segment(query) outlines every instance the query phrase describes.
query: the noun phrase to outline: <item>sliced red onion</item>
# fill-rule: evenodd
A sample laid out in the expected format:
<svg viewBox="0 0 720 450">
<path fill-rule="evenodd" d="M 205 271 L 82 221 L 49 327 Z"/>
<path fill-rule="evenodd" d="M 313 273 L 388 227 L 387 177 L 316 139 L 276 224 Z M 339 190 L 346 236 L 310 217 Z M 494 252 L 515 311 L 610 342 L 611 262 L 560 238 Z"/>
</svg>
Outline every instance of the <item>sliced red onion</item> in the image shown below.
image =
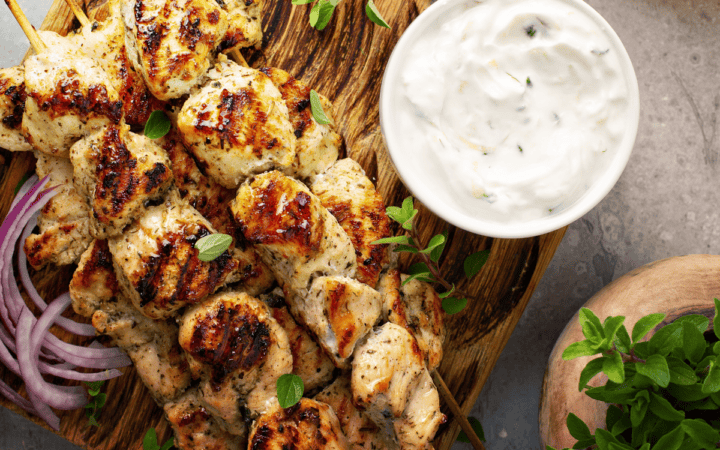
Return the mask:
<svg viewBox="0 0 720 450">
<path fill-rule="evenodd" d="M 10 210 L 19 202 L 22 197 L 26 195 L 29 191 L 39 180 L 38 176 L 35 174 L 33 174 L 25 181 L 18 191 L 11 205 Z"/>
<path fill-rule="evenodd" d="M 17 253 L 17 261 L 21 280 L 26 291 L 33 302 L 43 312 L 47 305 L 35 288 L 30 278 L 27 266 L 27 256 L 22 245 L 35 227 L 37 222 L 37 214 L 35 214 L 28 223 L 20 237 Z M 61 316 L 57 318 L 56 324 L 67 331 L 76 335 L 83 336 L 95 336 L 96 332 L 92 325 L 79 323 L 65 317 Z"/>
</svg>

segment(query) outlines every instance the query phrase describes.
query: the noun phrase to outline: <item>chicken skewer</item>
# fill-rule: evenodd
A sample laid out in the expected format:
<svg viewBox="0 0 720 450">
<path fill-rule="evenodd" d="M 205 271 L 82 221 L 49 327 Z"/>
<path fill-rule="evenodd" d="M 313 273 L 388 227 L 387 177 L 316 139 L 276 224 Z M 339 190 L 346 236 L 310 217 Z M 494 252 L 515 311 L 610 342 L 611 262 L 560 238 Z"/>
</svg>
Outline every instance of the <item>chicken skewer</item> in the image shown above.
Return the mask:
<svg viewBox="0 0 720 450">
<path fill-rule="evenodd" d="M 89 19 L 85 13 L 82 8 L 77 2 L 76 0 L 66 0 L 67 5 L 69 6 L 72 12 L 80 23 L 82 27 L 87 26 L 92 24 Z"/>
<path fill-rule="evenodd" d="M 47 47 L 40 38 L 33 25 L 28 20 L 15 0 L 5 0 L 5 2 L 31 44 L 36 53 L 41 53 L 47 50 Z"/>
</svg>

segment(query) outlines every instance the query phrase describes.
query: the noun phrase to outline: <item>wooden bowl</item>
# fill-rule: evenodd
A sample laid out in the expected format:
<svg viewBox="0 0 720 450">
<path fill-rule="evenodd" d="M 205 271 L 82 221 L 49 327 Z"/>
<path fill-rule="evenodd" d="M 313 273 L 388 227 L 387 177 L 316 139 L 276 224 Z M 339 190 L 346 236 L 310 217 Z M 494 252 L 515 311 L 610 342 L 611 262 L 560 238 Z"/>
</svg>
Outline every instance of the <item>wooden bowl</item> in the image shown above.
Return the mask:
<svg viewBox="0 0 720 450">
<path fill-rule="evenodd" d="M 584 305 L 595 313 L 602 321 L 608 316 L 625 316 L 625 325 L 629 332 L 638 319 L 652 313 L 666 313 L 666 318 L 661 326 L 687 314 L 701 314 L 713 319 L 714 313 L 714 297 L 720 298 L 720 255 L 690 255 L 665 259 L 645 265 L 615 280 L 600 291 Z M 580 373 L 587 363 L 596 356 L 579 358 L 565 362 L 560 355 L 572 343 L 584 339 L 576 312 L 557 340 L 550 356 L 544 377 L 539 410 L 539 432 L 544 449 L 547 444 L 558 449 L 572 447 L 576 441 L 568 432 L 566 424 L 567 415 L 572 412 L 588 424 L 591 430 L 604 427 L 607 404 L 592 399 L 578 390 L 578 382 Z M 598 386 L 606 382 L 601 373 L 593 379 L 589 385 Z"/>
</svg>

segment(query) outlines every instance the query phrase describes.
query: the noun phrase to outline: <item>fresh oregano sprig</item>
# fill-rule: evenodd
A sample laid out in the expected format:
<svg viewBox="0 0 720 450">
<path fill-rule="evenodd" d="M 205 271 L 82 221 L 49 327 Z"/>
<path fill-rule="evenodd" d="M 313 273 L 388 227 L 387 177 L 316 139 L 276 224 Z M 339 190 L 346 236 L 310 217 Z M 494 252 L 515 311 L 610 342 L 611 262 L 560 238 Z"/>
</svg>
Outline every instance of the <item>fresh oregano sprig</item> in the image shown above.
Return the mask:
<svg viewBox="0 0 720 450">
<path fill-rule="evenodd" d="M 304 394 L 304 384 L 301 378 L 297 375 L 289 373 L 291 374 L 284 374 L 279 377 L 276 383 L 276 391 L 279 403 L 282 408 L 288 408 L 298 403 Z"/>
<path fill-rule="evenodd" d="M 292 5 L 302 5 L 314 3 L 309 15 L 309 22 L 311 26 L 320 31 L 327 26 L 331 19 L 335 9 L 341 0 L 292 0 Z M 365 12 L 369 20 L 379 26 L 387 28 L 391 28 L 389 24 L 384 20 L 381 14 L 372 0 L 368 0 L 365 8 Z"/>
<path fill-rule="evenodd" d="M 167 115 L 162 110 L 154 110 L 150 115 L 144 127 L 144 135 L 151 139 L 158 139 L 166 135 L 170 130 L 171 126 L 171 122 Z"/>
<path fill-rule="evenodd" d="M 100 414 L 100 409 L 105 405 L 107 398 L 107 394 L 99 391 L 104 383 L 101 379 L 101 381 L 89 382 L 84 383 L 87 389 L 87 392 L 90 397 L 89 401 L 85 406 L 85 414 L 88 419 L 88 423 L 92 426 L 98 427 L 99 425 L 98 419 Z"/>
<path fill-rule="evenodd" d="M 426 247 L 420 244 L 421 240 L 413 226 L 413 221 L 419 211 L 414 208 L 414 201 L 412 197 L 407 197 L 400 207 L 390 206 L 385 209 L 389 218 L 400 224 L 401 228 L 407 231 L 407 234 L 375 240 L 372 244 L 396 244 L 394 252 L 405 252 L 418 255 L 422 261 L 411 265 L 408 269 L 408 276 L 403 285 L 415 279 L 430 283 L 438 283 L 445 291 L 438 294 L 442 301 L 442 307 L 447 314 L 454 314 L 463 310 L 467 304 L 467 298 L 456 291 L 455 285 L 447 281 L 442 275 L 438 265 L 448 239 L 448 234 L 447 230 L 432 237 Z M 487 261 L 489 254 L 489 250 L 482 250 L 467 257 L 464 262 L 464 270 L 467 278 L 471 278 L 476 275 Z"/>
<path fill-rule="evenodd" d="M 232 242 L 232 237 L 226 234 L 220 233 L 215 233 L 203 237 L 195 243 L 194 248 L 198 250 L 198 259 L 204 262 L 212 261 L 217 258 L 228 249 Z"/>
<path fill-rule="evenodd" d="M 644 450 L 717 449 L 720 444 L 720 334 L 720 301 L 715 298 L 715 313 L 712 331 L 708 330 L 710 319 L 701 315 L 683 316 L 657 330 L 649 340 L 643 339 L 665 319 L 665 314 L 650 314 L 637 321 L 630 334 L 623 323 L 624 316 L 608 317 L 602 322 L 590 309 L 582 308 L 579 313 L 579 320 L 585 339 L 567 346 L 562 355 L 564 361 L 584 356 L 600 356 L 589 361 L 580 374 L 578 388 L 592 398 L 610 404 L 607 412 L 605 429 L 596 429 L 594 434 L 580 418 L 570 412 L 566 421 L 569 432 L 577 441 L 573 448 L 587 448 L 595 446 L 601 450 Z M 590 387 L 587 383 L 602 371 L 609 379 L 604 386 Z"/>
<path fill-rule="evenodd" d="M 159 445 L 157 438 L 157 433 L 154 427 L 150 427 L 147 431 L 143 439 L 143 450 L 167 450 L 174 446 L 174 437 L 169 438 L 166 442 L 161 445 Z"/>
</svg>

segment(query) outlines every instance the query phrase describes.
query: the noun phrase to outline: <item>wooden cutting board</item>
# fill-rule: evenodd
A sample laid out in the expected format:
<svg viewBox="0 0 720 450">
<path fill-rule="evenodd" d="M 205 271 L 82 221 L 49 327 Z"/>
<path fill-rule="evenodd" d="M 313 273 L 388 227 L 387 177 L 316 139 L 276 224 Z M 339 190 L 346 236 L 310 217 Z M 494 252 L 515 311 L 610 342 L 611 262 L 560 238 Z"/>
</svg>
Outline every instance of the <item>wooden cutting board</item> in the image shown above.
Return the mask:
<svg viewBox="0 0 720 450">
<path fill-rule="evenodd" d="M 396 174 L 383 144 L 378 119 L 378 100 L 384 67 L 394 46 L 402 33 L 417 15 L 431 4 L 430 0 L 374 0 L 392 30 L 375 26 L 364 15 L 364 0 L 343 0 L 328 27 L 320 33 L 308 25 L 309 5 L 293 6 L 290 0 L 266 0 L 264 8 L 264 39 L 262 50 L 245 54 L 253 67 L 272 66 L 282 68 L 334 101 L 337 123 L 346 145 L 346 154 L 361 163 L 384 197 L 387 205 L 399 205 L 408 193 Z M 458 288 L 471 294 L 468 309 L 447 319 L 448 332 L 444 357 L 439 372 L 466 414 L 470 411 L 501 352 L 562 239 L 565 229 L 530 239 L 494 239 L 471 234 L 449 225 L 415 202 L 421 211 L 415 224 L 424 240 L 445 229 L 449 229 L 449 241 L 442 259 L 442 270 L 451 282 L 463 280 L 463 260 L 470 253 L 490 248 L 490 256 L 485 268 L 469 283 L 459 282 Z M 82 410 L 61 412 L 61 435 L 79 446 L 90 449 L 112 448 L 141 449 L 142 436 L 149 427 L 155 427 L 164 442 L 172 433 L 162 416 L 162 410 L 154 404 L 133 369 L 128 368 L 123 376 L 107 384 L 108 401 L 102 412 L 99 429 L 88 426 Z M 0 185 L 0 214 L 3 218 L 7 213 L 14 189 L 23 175 L 34 167 L 34 159 L 31 153 L 6 154 L 6 165 Z M 48 300 L 65 291 L 74 267 L 47 269 L 34 275 L 35 284 Z M 63 0 L 55 0 L 42 28 L 65 33 L 74 26 L 71 13 Z M 443 409 L 450 419 L 439 431 L 435 444 L 436 449 L 447 450 L 455 440 L 459 427 L 444 404 Z M 6 370 L 0 369 L 1 378 L 22 392 L 22 383 Z M 91 12 L 102 6 L 103 0 L 85 0 Z M 1 397 L 1 404 L 23 415 L 29 416 Z M 28 418 L 43 426 L 37 418 Z"/>
</svg>

